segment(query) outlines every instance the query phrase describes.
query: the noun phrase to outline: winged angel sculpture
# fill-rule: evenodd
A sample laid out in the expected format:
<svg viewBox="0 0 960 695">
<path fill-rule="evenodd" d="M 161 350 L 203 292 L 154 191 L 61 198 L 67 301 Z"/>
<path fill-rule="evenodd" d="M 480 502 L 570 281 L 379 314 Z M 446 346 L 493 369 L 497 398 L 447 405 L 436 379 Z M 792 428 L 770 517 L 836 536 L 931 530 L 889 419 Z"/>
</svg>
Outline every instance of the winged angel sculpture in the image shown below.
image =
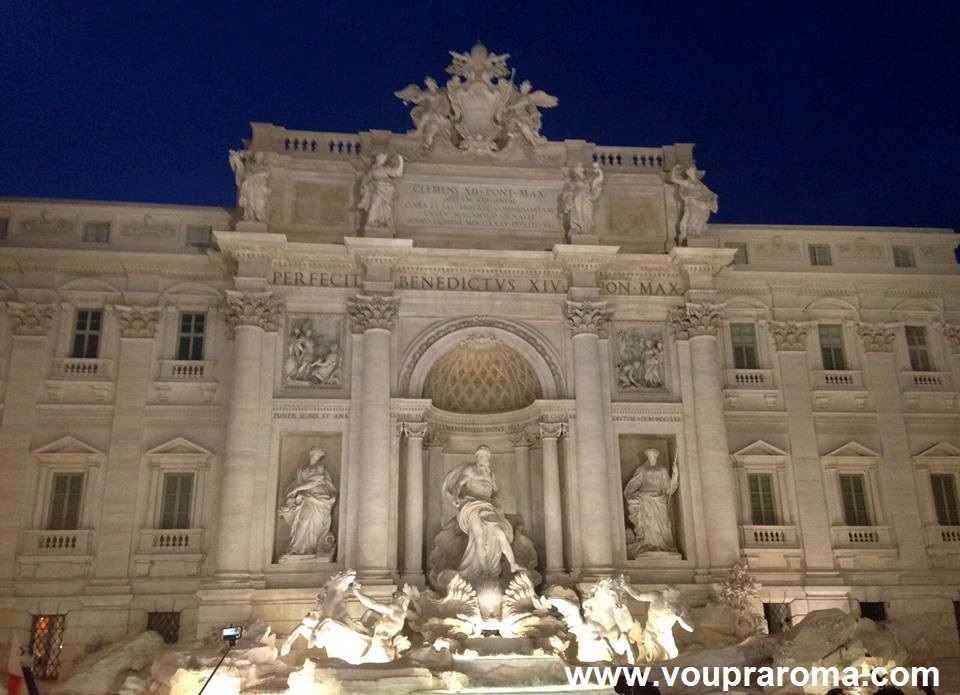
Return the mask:
<svg viewBox="0 0 960 695">
<path fill-rule="evenodd" d="M 432 77 L 424 78 L 425 90 L 412 83 L 394 94 L 404 102 L 416 104 L 411 112 L 414 128 L 409 133 L 420 138 L 424 150 L 431 150 L 439 136 L 465 152 L 490 153 L 502 150 L 513 138 L 519 136 L 535 149 L 547 141 L 540 135 L 541 119 L 539 109 L 555 107 L 559 101 L 542 90 L 533 90 L 529 80 L 516 87 L 506 63 L 510 54 L 493 54 L 479 42 L 467 53 L 450 52 L 452 61 L 445 71 L 451 76 L 442 89 Z"/>
</svg>

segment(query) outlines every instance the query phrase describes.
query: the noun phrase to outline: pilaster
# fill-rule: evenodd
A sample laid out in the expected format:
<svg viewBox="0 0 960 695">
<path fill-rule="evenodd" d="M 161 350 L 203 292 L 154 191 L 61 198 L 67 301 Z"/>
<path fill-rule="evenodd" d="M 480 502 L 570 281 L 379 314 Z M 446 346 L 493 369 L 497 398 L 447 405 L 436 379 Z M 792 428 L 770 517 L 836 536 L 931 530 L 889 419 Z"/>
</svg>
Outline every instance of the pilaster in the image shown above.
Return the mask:
<svg viewBox="0 0 960 695">
<path fill-rule="evenodd" d="M 403 581 L 421 586 L 424 581 L 423 568 L 424 492 L 423 442 L 428 425 L 424 422 L 403 422 L 402 427 L 407 442 L 406 455 L 406 463 L 403 477 L 405 490 L 402 514 L 404 531 L 403 536 Z"/>
<path fill-rule="evenodd" d="M 545 581 L 551 581 L 564 572 L 561 491 L 558 450 L 558 441 L 566 429 L 565 423 L 548 422 L 539 424 L 539 432 L 542 444 L 542 476 L 544 520 L 544 544 L 545 548 L 544 569 Z"/>
<path fill-rule="evenodd" d="M 0 487 L 0 590 L 6 584 L 12 584 L 16 577 L 16 561 L 21 530 L 25 524 L 26 515 L 25 502 L 30 496 L 25 488 L 30 455 L 30 443 L 36 420 L 36 406 L 44 376 L 51 357 L 48 337 L 55 310 L 54 305 L 28 302 L 9 302 L 6 306 L 13 334 L 8 369 L 3 415 L 0 425 L 0 458 L 4 463 L 3 483 Z"/>
<path fill-rule="evenodd" d="M 693 406 L 696 422 L 696 436 L 701 483 L 704 491 L 703 506 L 708 538 L 709 568 L 714 571 L 731 566 L 739 557 L 739 531 L 735 508 L 731 501 L 736 500 L 736 482 L 730 458 L 724 415 L 720 364 L 717 338 L 721 324 L 720 309 L 717 305 L 689 303 L 682 307 L 671 310 L 669 317 L 677 340 L 689 341 Z"/>
<path fill-rule="evenodd" d="M 835 568 L 830 523 L 814 420 L 809 367 L 807 354 L 808 328 L 807 323 L 791 321 L 785 322 L 773 321 L 767 325 L 774 340 L 780 371 L 779 383 L 782 389 L 787 418 L 790 455 L 798 508 L 798 521 L 800 528 L 808 582 L 822 582 L 832 577 L 840 578 Z"/>
<path fill-rule="evenodd" d="M 896 539 L 901 567 L 921 573 L 929 567 L 922 517 L 916 512 L 921 508 L 913 469 L 908 437 L 903 414 L 902 398 L 893 346 L 900 329 L 895 325 L 860 323 L 856 328 L 863 344 L 867 377 L 877 405 L 877 423 L 883 457 L 880 466 L 880 477 L 885 505 Z"/>
</svg>

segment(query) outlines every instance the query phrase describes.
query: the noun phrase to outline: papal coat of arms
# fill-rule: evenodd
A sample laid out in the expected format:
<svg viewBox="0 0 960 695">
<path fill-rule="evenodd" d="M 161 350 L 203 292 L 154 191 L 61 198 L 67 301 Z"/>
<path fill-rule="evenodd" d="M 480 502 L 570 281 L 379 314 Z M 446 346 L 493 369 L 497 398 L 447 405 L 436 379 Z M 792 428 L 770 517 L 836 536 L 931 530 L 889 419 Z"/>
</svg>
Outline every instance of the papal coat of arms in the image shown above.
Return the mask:
<svg viewBox="0 0 960 695">
<path fill-rule="evenodd" d="M 480 42 L 467 53 L 450 52 L 453 62 L 445 69 L 450 76 L 444 89 L 431 77 L 424 78 L 425 90 L 412 84 L 397 92 L 396 96 L 415 105 L 410 114 L 415 127 L 409 133 L 421 138 L 423 149 L 430 150 L 439 137 L 467 153 L 490 153 L 502 150 L 512 138 L 519 136 L 531 147 L 537 147 L 547 141 L 539 133 L 541 122 L 540 108 L 556 107 L 557 99 L 541 90 L 533 90 L 529 81 L 516 85 L 506 64 L 509 54 L 493 54 Z"/>
</svg>

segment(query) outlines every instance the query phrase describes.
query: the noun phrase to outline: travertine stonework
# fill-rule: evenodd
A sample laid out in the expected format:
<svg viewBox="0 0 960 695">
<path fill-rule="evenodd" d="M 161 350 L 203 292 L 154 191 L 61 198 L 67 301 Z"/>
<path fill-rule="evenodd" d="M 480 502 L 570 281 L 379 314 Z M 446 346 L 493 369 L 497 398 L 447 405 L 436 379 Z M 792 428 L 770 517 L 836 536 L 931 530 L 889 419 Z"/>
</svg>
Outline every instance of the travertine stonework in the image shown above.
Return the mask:
<svg viewBox="0 0 960 695">
<path fill-rule="evenodd" d="M 704 596 L 742 560 L 759 583 L 760 601 L 786 605 L 794 623 L 811 610 L 882 601 L 892 623 L 924 622 L 925 638 L 911 641 L 915 659 L 955 668 L 960 660 L 953 605 L 960 580 L 960 285 L 951 230 L 709 224 L 717 197 L 702 183 L 690 143 L 641 148 L 546 140 L 539 129 L 557 100 L 510 78 L 505 56 L 480 47 L 453 56 L 449 82 L 404 89 L 398 96 L 414 104 L 412 133 L 299 131 L 257 122 L 243 152 L 233 153 L 239 208 L 0 199 L 0 302 L 0 462 L 0 643 L 15 634 L 27 645 L 34 616 L 65 615 L 62 657 L 70 662 L 92 644 L 145 628 L 149 613 L 179 613 L 181 638 L 204 636 L 215 626 L 260 617 L 283 633 L 295 629 L 324 582 L 351 567 L 369 594 L 383 601 L 401 581 L 424 586 L 433 541 L 457 514 L 442 485 L 486 444 L 498 511 L 530 548 L 544 581 L 574 583 L 623 574 L 637 586 L 672 584 Z M 294 480 L 320 449 L 329 474 L 311 526 L 304 526 Z M 639 441 L 662 448 L 663 475 L 629 484 L 638 464 Z M 809 245 L 828 247 L 833 264 L 811 267 Z"/>
</svg>

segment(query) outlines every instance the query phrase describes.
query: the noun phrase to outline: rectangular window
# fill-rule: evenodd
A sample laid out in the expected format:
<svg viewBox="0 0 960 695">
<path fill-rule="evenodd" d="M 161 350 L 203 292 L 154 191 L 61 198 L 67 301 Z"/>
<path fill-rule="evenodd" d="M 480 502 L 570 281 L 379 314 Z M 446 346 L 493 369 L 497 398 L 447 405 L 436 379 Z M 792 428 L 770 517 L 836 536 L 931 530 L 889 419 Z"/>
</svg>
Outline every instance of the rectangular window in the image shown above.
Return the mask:
<svg viewBox="0 0 960 695">
<path fill-rule="evenodd" d="M 735 369 L 758 369 L 757 344 L 755 326 L 751 323 L 731 323 L 730 328 Z"/>
<path fill-rule="evenodd" d="M 861 474 L 840 474 L 839 478 L 845 523 L 848 526 L 871 526 L 867 504 L 865 476 Z"/>
<path fill-rule="evenodd" d="M 927 344 L 925 327 L 921 326 L 905 326 L 907 344 L 911 367 L 912 371 L 932 371 Z"/>
<path fill-rule="evenodd" d="M 752 524 L 757 525 L 778 525 L 775 507 L 773 488 L 773 475 L 768 473 L 752 473 L 747 475 L 750 494 Z"/>
<path fill-rule="evenodd" d="M 844 355 L 842 326 L 830 324 L 819 325 L 818 329 L 823 367 L 826 370 L 846 370 L 845 353 Z"/>
<path fill-rule="evenodd" d="M 63 644 L 63 635 L 65 627 L 65 614 L 60 614 L 46 615 L 33 615 L 31 638 L 29 650 L 33 665 L 34 676 L 40 679 L 50 680 L 58 678 L 60 671 L 61 652 Z"/>
<path fill-rule="evenodd" d="M 960 526 L 960 513 L 958 509 L 955 477 L 950 474 L 931 474 L 931 480 L 938 524 L 942 526 Z"/>
<path fill-rule="evenodd" d="M 812 244 L 808 245 L 810 264 L 814 266 L 828 266 L 832 265 L 832 262 L 829 245 Z"/>
<path fill-rule="evenodd" d="M 206 249 L 211 247 L 212 230 L 212 226 L 188 225 L 186 229 L 185 245 L 189 247 L 194 247 L 200 249 Z"/>
<path fill-rule="evenodd" d="M 723 247 L 736 249 L 733 261 L 733 265 L 746 265 L 748 261 L 747 244 L 743 242 L 725 242 Z"/>
<path fill-rule="evenodd" d="M 52 486 L 47 528 L 51 530 L 75 530 L 79 528 L 80 514 L 84 481 L 84 473 L 54 473 L 52 477 Z"/>
<path fill-rule="evenodd" d="M 161 635 L 165 643 L 170 644 L 176 643 L 179 638 L 180 621 L 181 613 L 178 611 L 174 612 L 148 612 L 147 630 L 151 630 L 156 632 Z"/>
<path fill-rule="evenodd" d="M 76 316 L 73 345 L 71 357 L 76 358 L 96 358 L 98 354 L 102 316 L 102 312 L 98 310 L 77 310 Z"/>
<path fill-rule="evenodd" d="M 82 242 L 87 243 L 109 243 L 110 238 L 111 224 L 108 222 L 88 222 L 84 224 L 82 235 Z"/>
<path fill-rule="evenodd" d="M 203 356 L 205 325 L 205 313 L 180 313 L 180 320 L 177 349 L 177 359 L 198 361 L 203 360 Z"/>
<path fill-rule="evenodd" d="M 893 245 L 893 253 L 894 265 L 899 268 L 914 267 L 916 266 L 912 247 L 908 246 L 901 246 Z"/>
<path fill-rule="evenodd" d="M 773 603 L 763 602 L 764 617 L 766 621 L 768 630 L 768 634 L 776 634 L 785 632 L 791 628 L 791 624 L 790 607 L 789 603 Z"/>
<path fill-rule="evenodd" d="M 194 473 L 164 473 L 163 478 L 161 509 L 159 524 L 160 529 L 186 529 L 191 528 L 191 508 L 194 483 Z"/>
</svg>

